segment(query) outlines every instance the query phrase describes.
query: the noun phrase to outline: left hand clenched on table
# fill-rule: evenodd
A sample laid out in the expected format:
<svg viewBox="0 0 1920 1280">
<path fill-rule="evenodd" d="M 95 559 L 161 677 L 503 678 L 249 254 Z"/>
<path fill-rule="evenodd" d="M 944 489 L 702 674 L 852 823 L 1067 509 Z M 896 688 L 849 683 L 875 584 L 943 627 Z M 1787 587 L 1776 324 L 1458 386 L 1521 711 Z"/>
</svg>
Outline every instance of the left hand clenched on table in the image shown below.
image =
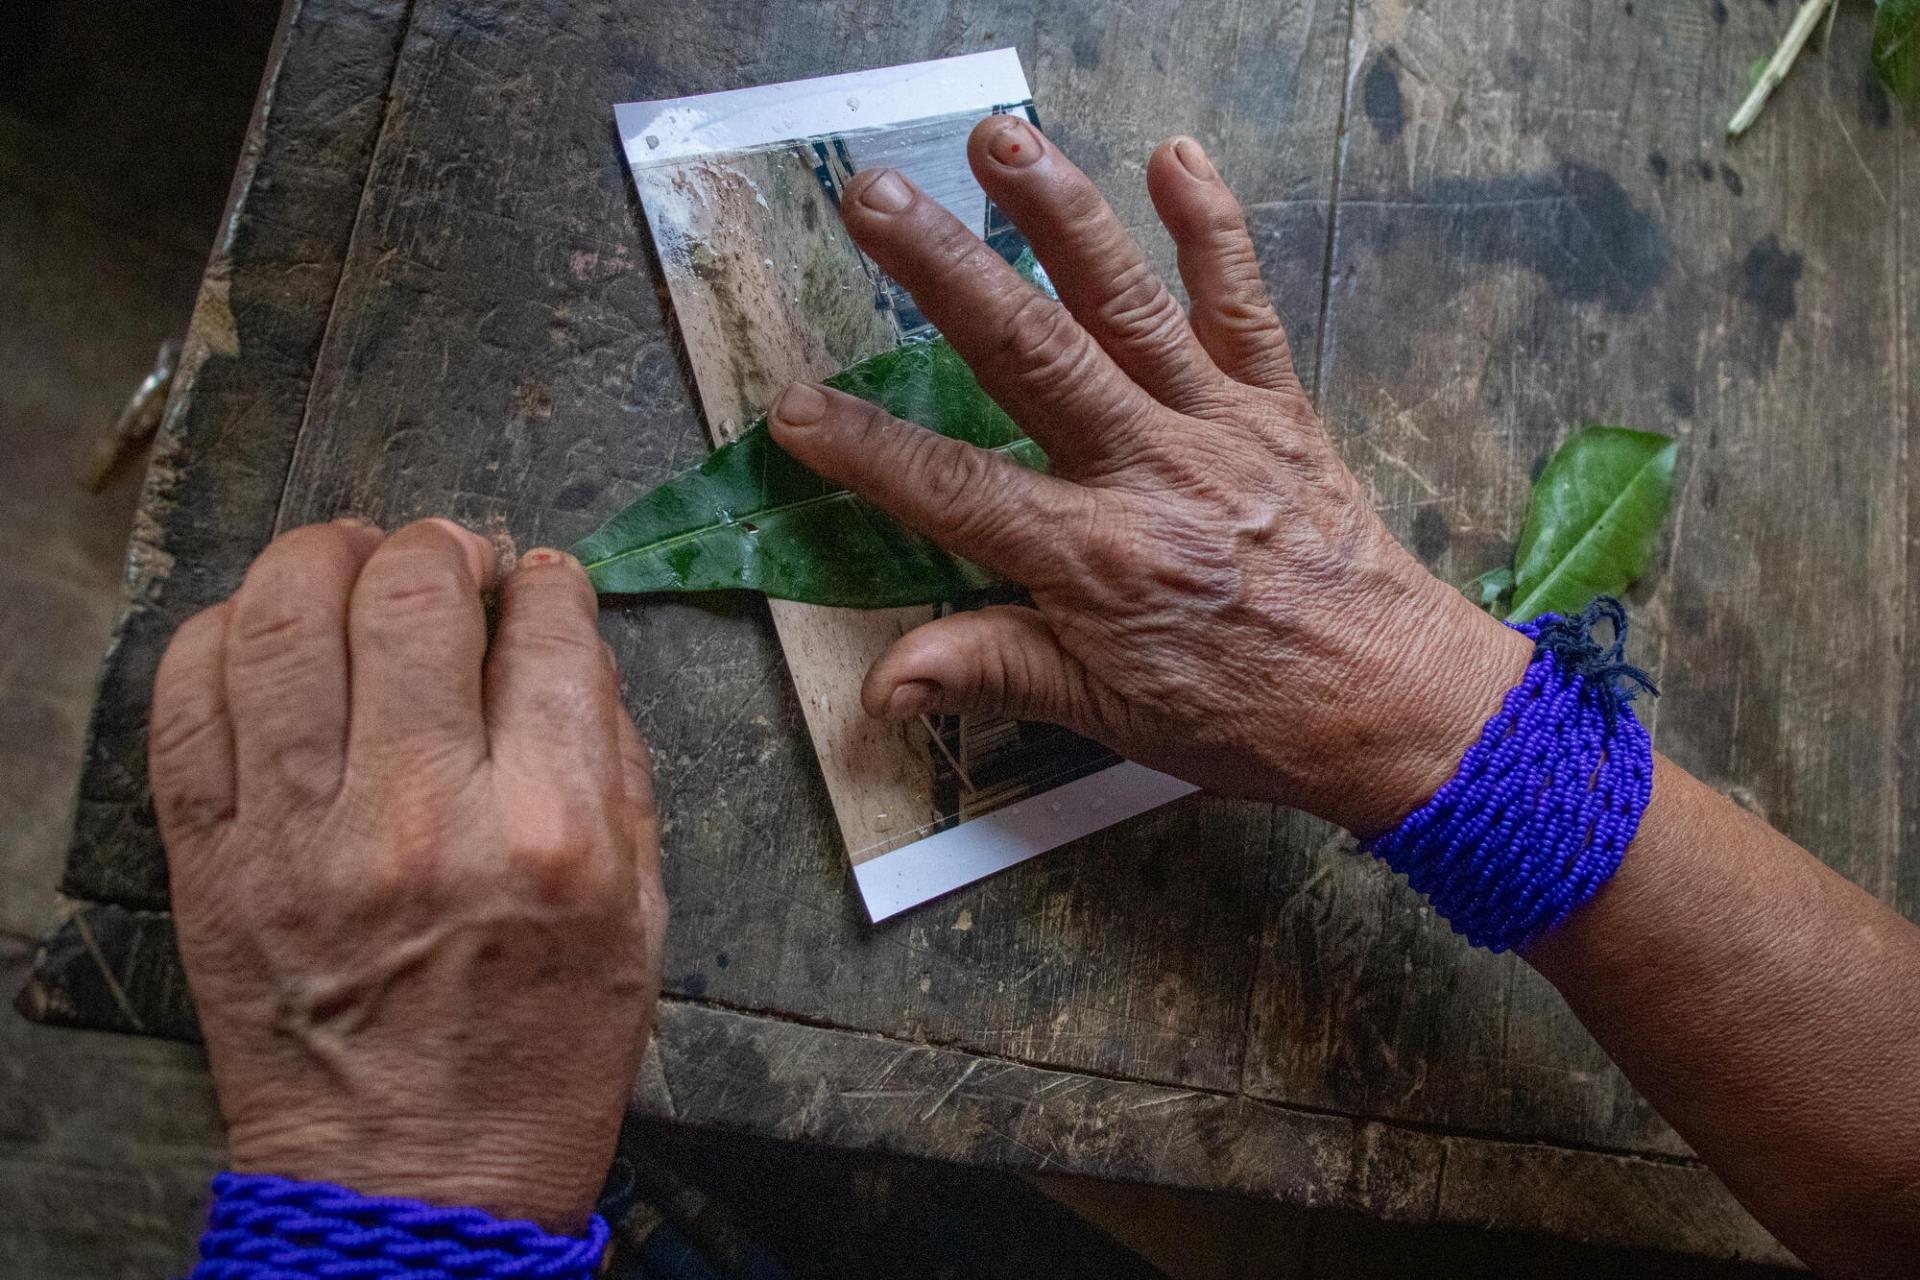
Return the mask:
<svg viewBox="0 0 1920 1280">
<path fill-rule="evenodd" d="M 613 660 L 595 628 L 595 598 L 578 563 L 556 551 L 533 551 L 502 579 L 488 541 L 445 520 L 426 520 L 392 533 L 345 521 L 293 530 L 261 553 L 233 598 L 192 618 L 175 637 L 157 677 L 150 746 L 153 789 L 170 865 L 174 914 L 238 1169 L 342 1183 L 361 1191 L 478 1207 L 570 1232 L 586 1222 L 612 1153 L 617 1127 L 653 1017 L 665 924 L 649 758 L 619 700 Z M 481 591 L 499 586 L 498 631 L 489 647 Z"/>
</svg>

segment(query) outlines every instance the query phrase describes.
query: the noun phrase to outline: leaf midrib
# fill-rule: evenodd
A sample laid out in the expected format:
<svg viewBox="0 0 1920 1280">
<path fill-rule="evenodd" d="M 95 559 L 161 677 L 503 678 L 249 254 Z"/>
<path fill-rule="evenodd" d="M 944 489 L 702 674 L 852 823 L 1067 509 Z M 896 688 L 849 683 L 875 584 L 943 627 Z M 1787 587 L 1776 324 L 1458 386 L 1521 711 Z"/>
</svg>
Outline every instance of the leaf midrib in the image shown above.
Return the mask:
<svg viewBox="0 0 1920 1280">
<path fill-rule="evenodd" d="M 1615 497 L 1533 589 L 1509 609 L 1508 618 L 1522 618 L 1524 609 L 1556 583 L 1567 567 L 1576 561 L 1582 549 L 1604 523 L 1626 500 L 1660 456 L 1674 446 L 1665 444 L 1640 465 Z"/>
<path fill-rule="evenodd" d="M 798 501 L 756 509 L 729 522 L 716 522 L 653 542 L 625 549 L 603 559 L 584 562 L 583 568 L 590 572 L 618 563 L 629 557 L 657 552 L 702 538 L 717 530 L 732 527 L 758 519 L 769 519 L 817 505 L 848 498 L 858 499 L 858 495 L 845 487 Z M 987 447 L 986 452 L 1004 454 L 1022 445 L 1031 443 L 1031 438 L 1023 436 L 1002 445 Z"/>
</svg>

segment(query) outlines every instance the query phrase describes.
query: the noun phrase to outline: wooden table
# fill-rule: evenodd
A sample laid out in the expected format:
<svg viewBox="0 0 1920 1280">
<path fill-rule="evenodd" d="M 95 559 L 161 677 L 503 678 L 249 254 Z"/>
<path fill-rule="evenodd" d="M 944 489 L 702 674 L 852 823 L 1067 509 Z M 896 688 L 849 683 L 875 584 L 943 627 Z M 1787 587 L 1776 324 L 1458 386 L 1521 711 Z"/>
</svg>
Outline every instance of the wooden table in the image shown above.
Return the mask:
<svg viewBox="0 0 1920 1280">
<path fill-rule="evenodd" d="M 1591 418 L 1670 431 L 1685 439 L 1676 508 L 1661 565 L 1636 594 L 1636 654 L 1661 676 L 1658 745 L 1882 897 L 1914 911 L 1920 859 L 1906 844 L 1920 814 L 1920 644 L 1907 447 L 1920 410 L 1920 224 L 1901 226 L 1920 184 L 1920 146 L 1865 78 L 1866 15 L 1846 10 L 1830 53 L 1799 70 L 1747 140 L 1729 148 L 1722 127 L 1792 7 L 1469 0 L 898 2 L 619 4 L 606 0 L 292 0 L 205 289 L 131 552 L 131 605 L 105 673 L 65 885 L 76 912 L 48 944 L 22 1006 L 47 1020 L 190 1036 L 143 769 L 146 705 L 156 656 L 179 619 L 226 594 L 273 532 L 349 510 L 390 522 L 443 512 L 530 543 L 566 543 L 705 447 L 612 123 L 610 105 L 1016 44 L 1050 129 L 1167 260 L 1141 181 L 1149 147 L 1175 128 L 1201 136 L 1247 203 L 1264 266 L 1336 438 L 1397 532 L 1442 576 L 1461 582 L 1507 558 L 1531 472 L 1574 424 Z M 603 614 L 660 766 L 672 921 L 664 1009 L 636 1106 L 686 1122 L 1000 1166 L 1240 1192 L 1406 1220 L 1488 1224 L 1722 1256 L 1784 1257 L 1609 1063 L 1546 984 L 1513 959 L 1472 952 L 1344 836 L 1288 811 L 1201 797 L 1079 843 L 878 928 L 865 924 L 763 604 L 747 599 L 656 602 Z"/>
</svg>

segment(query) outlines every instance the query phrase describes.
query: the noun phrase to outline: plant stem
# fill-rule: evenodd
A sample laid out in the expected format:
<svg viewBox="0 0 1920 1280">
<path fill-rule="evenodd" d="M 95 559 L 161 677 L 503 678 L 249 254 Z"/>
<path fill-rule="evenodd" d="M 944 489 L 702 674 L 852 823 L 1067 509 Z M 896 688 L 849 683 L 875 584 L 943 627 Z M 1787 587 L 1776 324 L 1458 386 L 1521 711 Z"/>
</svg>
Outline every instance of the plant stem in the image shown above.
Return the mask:
<svg viewBox="0 0 1920 1280">
<path fill-rule="evenodd" d="M 1785 36 L 1747 98 L 1729 124 L 1729 136 L 1737 138 L 1755 122 L 1773 90 L 1781 83 L 1806 45 L 1819 21 L 1835 5 L 1835 0 L 1804 0 Z"/>
</svg>

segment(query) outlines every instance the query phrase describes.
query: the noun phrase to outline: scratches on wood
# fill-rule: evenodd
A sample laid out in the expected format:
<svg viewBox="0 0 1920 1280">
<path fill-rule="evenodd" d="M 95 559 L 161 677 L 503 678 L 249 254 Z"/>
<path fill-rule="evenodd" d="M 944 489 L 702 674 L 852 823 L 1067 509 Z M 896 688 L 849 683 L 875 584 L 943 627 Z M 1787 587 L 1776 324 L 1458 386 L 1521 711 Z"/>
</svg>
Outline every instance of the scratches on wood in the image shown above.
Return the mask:
<svg viewBox="0 0 1920 1280">
<path fill-rule="evenodd" d="M 1263 270 L 1340 444 L 1395 531 L 1456 583 L 1508 558 L 1532 467 L 1583 417 L 1672 432 L 1686 441 L 1671 546 L 1634 601 L 1637 643 L 1659 658 L 1661 748 L 1911 914 L 1920 892 L 1920 594 L 1913 590 L 1920 497 L 1907 475 L 1920 408 L 1920 238 L 1903 221 L 1920 196 L 1914 137 L 1873 104 L 1809 80 L 1735 150 L 1717 141 L 1747 64 L 1777 39 L 1781 10 L 1682 6 L 1396 0 L 1295 4 L 838 0 L 804 24 L 755 9 L 483 1 L 304 0 L 288 32 L 209 280 L 205 317 L 155 457 L 134 550 L 134 593 L 97 705 L 66 888 L 91 904 L 45 945 L 22 1004 L 43 1020 L 192 1036 L 144 784 L 145 707 L 156 659 L 177 622 L 226 593 L 272 529 L 351 510 L 390 521 L 452 513 L 523 546 L 581 535 L 614 498 L 677 472 L 707 447 L 611 126 L 608 104 L 1018 44 L 1052 134 L 1101 184 L 1162 267 L 1172 263 L 1140 182 L 1145 155 L 1172 128 L 1200 136 L 1244 201 Z M 1778 1256 L 1527 969 L 1465 948 L 1406 888 L 1323 824 L 1261 807 L 1199 797 L 1064 849 L 877 929 L 860 919 L 831 810 L 764 603 L 721 598 L 609 611 L 601 618 L 658 761 L 672 914 L 660 1042 L 641 1069 L 640 1109 L 678 1121 L 993 1165 L 1243 1192 L 1403 1219 L 1497 1225 L 1730 1256 Z M 1860 65 L 1866 20 L 1847 13 L 1828 62 Z"/>
</svg>

